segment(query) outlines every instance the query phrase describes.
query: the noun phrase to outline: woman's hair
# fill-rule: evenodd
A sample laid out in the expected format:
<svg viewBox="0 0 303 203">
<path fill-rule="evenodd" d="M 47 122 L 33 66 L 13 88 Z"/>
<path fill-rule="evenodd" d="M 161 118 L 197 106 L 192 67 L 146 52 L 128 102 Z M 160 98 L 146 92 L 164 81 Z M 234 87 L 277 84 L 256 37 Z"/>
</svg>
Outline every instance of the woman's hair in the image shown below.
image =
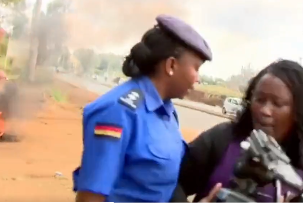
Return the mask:
<svg viewBox="0 0 303 203">
<path fill-rule="evenodd" d="M 280 60 L 272 63 L 260 72 L 251 80 L 249 85 L 247 89 L 243 100 L 244 110 L 239 116 L 237 122 L 236 120 L 234 128 L 236 136 L 242 136 L 247 137 L 253 129 L 252 116 L 250 109 L 250 104 L 252 97 L 253 92 L 256 86 L 256 85 L 265 74 L 271 74 L 276 77 L 282 80 L 287 86 L 291 92 L 293 97 L 294 103 L 294 126 L 292 134 L 285 147 L 285 142 L 281 144 L 285 149 L 287 154 L 290 158 L 294 166 L 298 167 L 303 168 L 303 93 L 302 89 L 303 85 L 303 67 L 296 62 L 288 60 Z"/>
<path fill-rule="evenodd" d="M 143 36 L 140 42 L 133 46 L 130 51 L 130 54 L 126 57 L 122 67 L 123 72 L 126 76 L 134 78 L 141 75 L 145 75 L 149 76 L 155 74 L 157 65 L 162 61 L 170 57 L 179 58 L 187 47 L 183 42 L 172 33 L 160 28 L 159 26 L 155 26 L 155 27 L 147 31 Z"/>
</svg>

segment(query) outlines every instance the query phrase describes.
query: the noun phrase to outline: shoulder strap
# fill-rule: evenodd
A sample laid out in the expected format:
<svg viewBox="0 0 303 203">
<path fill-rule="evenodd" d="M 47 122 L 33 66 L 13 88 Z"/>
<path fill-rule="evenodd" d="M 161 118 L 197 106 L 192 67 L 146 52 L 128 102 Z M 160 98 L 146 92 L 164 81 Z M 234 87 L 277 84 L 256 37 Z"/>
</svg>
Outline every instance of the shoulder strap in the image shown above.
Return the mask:
<svg viewBox="0 0 303 203">
<path fill-rule="evenodd" d="M 119 103 L 127 107 L 132 110 L 136 110 L 141 102 L 142 101 L 143 101 L 144 96 L 143 92 L 139 89 L 133 89 L 129 91 L 126 94 L 122 95 L 119 99 Z"/>
</svg>

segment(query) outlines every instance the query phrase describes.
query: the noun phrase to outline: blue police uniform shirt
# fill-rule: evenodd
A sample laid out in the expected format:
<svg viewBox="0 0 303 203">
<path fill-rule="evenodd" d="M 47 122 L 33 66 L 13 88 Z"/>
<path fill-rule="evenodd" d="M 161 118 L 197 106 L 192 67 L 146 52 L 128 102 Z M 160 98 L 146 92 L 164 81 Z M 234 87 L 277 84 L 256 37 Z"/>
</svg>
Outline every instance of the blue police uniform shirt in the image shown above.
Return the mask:
<svg viewBox="0 0 303 203">
<path fill-rule="evenodd" d="M 165 202 L 169 201 L 177 184 L 180 166 L 186 145 L 179 130 L 179 126 L 175 109 L 171 101 L 163 101 L 159 95 L 155 87 L 149 78 L 145 77 L 141 77 L 137 79 L 132 79 L 115 88 L 85 107 L 83 115 L 83 134 L 84 144 L 81 166 L 74 171 L 74 191 L 88 191 L 106 196 L 106 201 L 115 202 L 143 202 L 147 201 L 160 202 Z"/>
</svg>

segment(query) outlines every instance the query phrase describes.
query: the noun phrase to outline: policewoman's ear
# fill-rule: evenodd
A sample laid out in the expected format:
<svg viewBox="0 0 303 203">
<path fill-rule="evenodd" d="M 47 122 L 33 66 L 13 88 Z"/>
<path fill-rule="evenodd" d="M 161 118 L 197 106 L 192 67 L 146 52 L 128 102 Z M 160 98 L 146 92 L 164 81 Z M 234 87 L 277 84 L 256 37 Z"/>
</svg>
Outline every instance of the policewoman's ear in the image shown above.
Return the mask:
<svg viewBox="0 0 303 203">
<path fill-rule="evenodd" d="M 175 72 L 178 68 L 178 64 L 177 59 L 173 57 L 169 57 L 165 62 L 165 71 L 167 75 L 172 76 L 173 76 Z"/>
</svg>

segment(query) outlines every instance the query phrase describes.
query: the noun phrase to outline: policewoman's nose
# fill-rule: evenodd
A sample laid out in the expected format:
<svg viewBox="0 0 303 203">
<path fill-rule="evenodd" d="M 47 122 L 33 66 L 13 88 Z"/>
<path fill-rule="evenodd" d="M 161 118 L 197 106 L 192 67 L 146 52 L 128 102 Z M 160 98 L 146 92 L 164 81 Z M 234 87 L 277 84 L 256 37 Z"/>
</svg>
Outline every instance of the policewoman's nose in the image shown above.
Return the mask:
<svg viewBox="0 0 303 203">
<path fill-rule="evenodd" d="M 195 83 L 200 83 L 200 77 L 198 73 L 196 74 Z"/>
</svg>

